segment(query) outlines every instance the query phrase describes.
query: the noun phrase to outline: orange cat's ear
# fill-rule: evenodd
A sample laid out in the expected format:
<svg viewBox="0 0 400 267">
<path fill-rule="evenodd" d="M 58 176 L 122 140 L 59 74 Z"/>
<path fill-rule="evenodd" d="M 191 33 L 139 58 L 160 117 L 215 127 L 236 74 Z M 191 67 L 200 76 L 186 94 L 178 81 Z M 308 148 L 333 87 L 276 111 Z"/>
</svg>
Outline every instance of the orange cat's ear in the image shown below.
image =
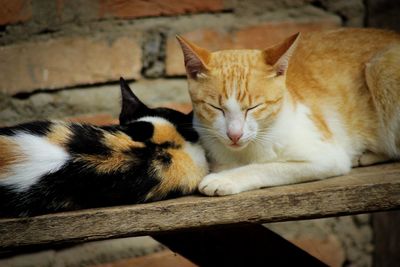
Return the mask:
<svg viewBox="0 0 400 267">
<path fill-rule="evenodd" d="M 210 52 L 204 49 L 193 44 L 181 37 L 177 35 L 176 37 L 179 42 L 183 52 L 184 57 L 184 61 L 187 73 L 189 78 L 196 79 L 200 73 L 205 73 L 208 69 L 207 65 L 210 57 Z"/>
<path fill-rule="evenodd" d="M 296 48 L 300 38 L 300 33 L 296 33 L 277 45 L 272 46 L 264 50 L 264 56 L 267 64 L 272 65 L 278 75 L 283 75 L 286 71 L 291 57 Z"/>
</svg>

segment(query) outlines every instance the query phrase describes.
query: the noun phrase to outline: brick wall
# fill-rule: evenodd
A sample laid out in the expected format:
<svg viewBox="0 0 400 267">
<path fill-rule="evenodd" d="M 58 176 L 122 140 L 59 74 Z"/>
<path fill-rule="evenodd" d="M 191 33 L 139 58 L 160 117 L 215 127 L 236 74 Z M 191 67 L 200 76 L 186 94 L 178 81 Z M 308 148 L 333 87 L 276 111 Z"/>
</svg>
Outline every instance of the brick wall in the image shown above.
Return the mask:
<svg viewBox="0 0 400 267">
<path fill-rule="evenodd" d="M 115 121 L 119 108 L 119 95 L 118 80 L 121 75 L 129 80 L 133 89 L 144 101 L 153 105 L 168 105 L 186 111 L 190 109 L 190 103 L 186 88 L 182 55 L 174 36 L 179 34 L 211 50 L 234 48 L 263 48 L 293 33 L 334 28 L 344 26 L 361 27 L 370 25 L 378 27 L 398 28 L 397 15 L 400 6 L 389 0 L 271 0 L 267 1 L 251 0 L 244 1 L 236 0 L 148 0 L 70 0 L 0 0 L 0 126 L 35 119 L 62 118 L 103 124 Z M 279 231 L 299 244 L 310 247 L 310 237 L 317 244 L 325 242 L 318 251 L 326 258 L 336 258 L 332 265 L 339 266 L 344 263 L 356 266 L 370 266 L 372 245 L 368 216 L 360 223 L 356 217 L 348 219 L 341 218 L 297 224 L 296 236 L 290 234 L 293 228 L 274 226 L 274 230 Z M 320 234 L 310 235 L 306 231 L 315 231 Z M 332 257 L 332 250 L 336 251 L 338 257 Z"/>
<path fill-rule="evenodd" d="M 82 1 L 48 0 L 36 1 L 22 0 L 14 1 L 0 0 L 0 27 L 2 27 L 0 42 L 0 91 L 10 95 L 38 90 L 59 89 L 81 85 L 115 82 L 122 75 L 129 79 L 140 80 L 148 78 L 158 78 L 184 76 L 182 56 L 175 39 L 175 34 L 181 34 L 210 49 L 237 48 L 251 47 L 261 48 L 271 44 L 294 32 L 339 27 L 344 23 L 340 16 L 306 0 L 285 1 L 284 5 L 277 1 L 246 1 L 246 5 L 241 1 L 208 0 L 204 1 L 170 1 L 156 0 L 148 1 L 94 0 Z M 363 17 L 362 8 L 357 16 Z M 263 8 L 267 12 L 259 12 Z"/>
</svg>

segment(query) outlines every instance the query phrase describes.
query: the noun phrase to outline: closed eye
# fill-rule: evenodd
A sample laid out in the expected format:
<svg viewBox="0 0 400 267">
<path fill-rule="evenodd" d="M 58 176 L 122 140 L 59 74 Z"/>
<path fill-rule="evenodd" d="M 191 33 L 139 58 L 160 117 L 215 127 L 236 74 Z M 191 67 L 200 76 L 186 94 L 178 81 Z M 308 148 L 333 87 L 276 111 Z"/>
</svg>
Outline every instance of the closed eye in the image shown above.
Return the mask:
<svg viewBox="0 0 400 267">
<path fill-rule="evenodd" d="M 248 112 L 252 111 L 253 110 L 254 110 L 262 105 L 262 103 L 255 105 L 247 109 L 246 108 L 245 116 L 247 117 Z"/>
<path fill-rule="evenodd" d="M 262 105 L 262 103 L 258 104 L 247 109 L 247 111 L 249 111 L 253 110 Z"/>
<path fill-rule="evenodd" d="M 223 114 L 224 116 L 225 114 L 225 113 L 223 109 L 212 104 L 208 103 L 205 103 L 210 106 L 214 109 L 221 111 Z"/>
</svg>

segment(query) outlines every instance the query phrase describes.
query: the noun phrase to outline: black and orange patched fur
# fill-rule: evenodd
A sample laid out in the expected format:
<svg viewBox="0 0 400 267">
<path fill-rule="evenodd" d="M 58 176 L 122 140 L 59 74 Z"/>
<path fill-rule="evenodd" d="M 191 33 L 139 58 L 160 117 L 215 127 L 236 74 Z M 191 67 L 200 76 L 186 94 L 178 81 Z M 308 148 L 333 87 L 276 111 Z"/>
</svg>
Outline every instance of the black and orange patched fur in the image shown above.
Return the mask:
<svg viewBox="0 0 400 267">
<path fill-rule="evenodd" d="M 198 183 L 209 172 L 203 149 L 197 144 L 198 136 L 191 126 L 192 114 L 183 114 L 177 111 L 165 108 L 150 109 L 136 97 L 121 77 L 122 107 L 119 125 L 101 127 L 84 124 L 54 121 L 34 122 L 7 128 L 0 128 L 0 215 L 27 216 L 59 211 L 147 202 L 190 193 L 196 190 Z"/>
</svg>

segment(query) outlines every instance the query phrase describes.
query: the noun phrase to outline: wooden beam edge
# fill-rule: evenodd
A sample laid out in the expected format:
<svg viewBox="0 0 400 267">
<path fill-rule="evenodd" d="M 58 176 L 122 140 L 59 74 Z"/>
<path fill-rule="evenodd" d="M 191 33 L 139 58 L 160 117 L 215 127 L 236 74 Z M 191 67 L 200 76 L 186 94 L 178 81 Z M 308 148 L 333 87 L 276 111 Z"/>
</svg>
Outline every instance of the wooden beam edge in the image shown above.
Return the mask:
<svg viewBox="0 0 400 267">
<path fill-rule="evenodd" d="M 127 236 L 135 236 L 224 224 L 247 222 L 260 223 L 326 217 L 387 210 L 400 208 L 400 164 L 389 164 L 378 167 L 360 168 L 349 175 L 315 182 L 264 189 L 226 197 L 212 197 L 192 196 L 171 200 L 145 204 L 120 207 L 105 208 L 53 214 L 29 218 L 20 218 L 0 219 L 0 249 L 9 249 L 15 247 L 65 242 L 85 241 Z"/>
</svg>

